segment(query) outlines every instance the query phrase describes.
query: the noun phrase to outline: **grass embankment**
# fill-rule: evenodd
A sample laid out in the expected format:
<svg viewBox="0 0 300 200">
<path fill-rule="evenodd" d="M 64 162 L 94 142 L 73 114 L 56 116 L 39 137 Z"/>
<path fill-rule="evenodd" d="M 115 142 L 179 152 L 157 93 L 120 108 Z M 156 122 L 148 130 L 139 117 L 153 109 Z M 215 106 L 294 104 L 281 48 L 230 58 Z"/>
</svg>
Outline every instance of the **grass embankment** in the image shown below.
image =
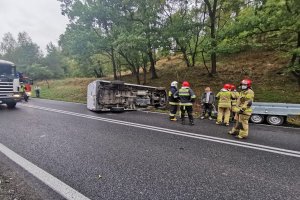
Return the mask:
<svg viewBox="0 0 300 200">
<path fill-rule="evenodd" d="M 218 63 L 218 75 L 209 78 L 207 71 L 203 65 L 199 65 L 194 68 L 186 69 L 184 62 L 180 56 L 162 59 L 157 62 L 157 70 L 159 78 L 154 80 L 150 79 L 150 74 L 147 74 L 147 80 L 146 85 L 169 87 L 170 82 L 176 80 L 180 82 L 184 80 L 188 80 L 197 96 L 200 96 L 206 86 L 210 86 L 215 92 L 219 91 L 224 83 L 232 83 L 238 85 L 240 80 L 247 76 L 253 80 L 253 88 L 255 92 L 255 101 L 268 102 L 300 103 L 300 89 L 295 80 L 292 76 L 284 75 L 284 70 L 285 66 L 288 62 L 288 58 L 282 58 L 280 55 L 273 52 L 246 52 L 221 58 Z M 86 103 L 86 95 L 87 85 L 96 78 L 68 78 L 63 80 L 55 80 L 49 81 L 50 88 L 48 88 L 46 82 L 37 83 L 42 87 L 41 96 L 43 98 L 76 102 Z M 136 79 L 130 75 L 126 75 L 122 77 L 123 82 L 136 83 Z M 289 119 L 293 124 L 300 123 L 300 117 Z M 141 74 L 141 81 L 143 84 L 143 79 Z M 196 110 L 200 107 L 196 105 Z"/>
</svg>

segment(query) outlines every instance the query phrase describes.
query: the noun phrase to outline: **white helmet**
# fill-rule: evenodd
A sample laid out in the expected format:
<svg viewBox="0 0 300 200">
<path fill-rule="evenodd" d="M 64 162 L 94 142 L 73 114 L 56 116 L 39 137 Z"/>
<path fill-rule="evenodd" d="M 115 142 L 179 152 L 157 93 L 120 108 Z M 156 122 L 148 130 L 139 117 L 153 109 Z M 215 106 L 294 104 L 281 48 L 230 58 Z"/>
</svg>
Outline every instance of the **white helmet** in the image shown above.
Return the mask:
<svg viewBox="0 0 300 200">
<path fill-rule="evenodd" d="M 178 82 L 177 81 L 173 81 L 171 84 L 171 87 L 173 87 L 177 88 L 178 86 Z"/>
</svg>

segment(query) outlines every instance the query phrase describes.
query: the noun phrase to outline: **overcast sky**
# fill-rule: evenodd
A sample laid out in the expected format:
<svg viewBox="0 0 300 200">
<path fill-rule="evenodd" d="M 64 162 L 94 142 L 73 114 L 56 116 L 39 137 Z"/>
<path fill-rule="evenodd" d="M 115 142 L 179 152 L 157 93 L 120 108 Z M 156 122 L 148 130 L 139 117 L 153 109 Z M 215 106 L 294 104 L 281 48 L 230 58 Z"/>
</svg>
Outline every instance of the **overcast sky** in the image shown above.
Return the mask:
<svg viewBox="0 0 300 200">
<path fill-rule="evenodd" d="M 61 15 L 60 8 L 60 3 L 56 0 L 0 0 L 0 41 L 2 41 L 3 35 L 8 32 L 11 32 L 17 39 L 17 34 L 24 31 L 28 33 L 32 40 L 40 46 L 44 53 L 46 45 L 51 41 L 56 44 L 59 38 L 60 34 L 64 33 L 65 28 L 68 21 L 67 17 Z"/>
</svg>

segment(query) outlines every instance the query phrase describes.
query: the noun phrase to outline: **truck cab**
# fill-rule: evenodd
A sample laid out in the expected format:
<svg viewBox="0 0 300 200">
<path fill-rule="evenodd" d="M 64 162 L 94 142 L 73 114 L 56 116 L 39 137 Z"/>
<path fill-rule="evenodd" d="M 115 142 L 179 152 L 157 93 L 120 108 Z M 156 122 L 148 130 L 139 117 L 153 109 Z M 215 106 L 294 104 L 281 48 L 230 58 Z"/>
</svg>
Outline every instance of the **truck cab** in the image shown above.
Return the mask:
<svg viewBox="0 0 300 200">
<path fill-rule="evenodd" d="M 20 82 L 18 76 L 17 78 L 16 68 L 15 64 L 11 62 L 3 60 L 0 60 L 0 104 L 6 104 L 8 108 L 13 108 L 16 106 L 17 102 L 21 101 L 22 97 L 21 93 L 19 92 L 20 88 Z"/>
</svg>

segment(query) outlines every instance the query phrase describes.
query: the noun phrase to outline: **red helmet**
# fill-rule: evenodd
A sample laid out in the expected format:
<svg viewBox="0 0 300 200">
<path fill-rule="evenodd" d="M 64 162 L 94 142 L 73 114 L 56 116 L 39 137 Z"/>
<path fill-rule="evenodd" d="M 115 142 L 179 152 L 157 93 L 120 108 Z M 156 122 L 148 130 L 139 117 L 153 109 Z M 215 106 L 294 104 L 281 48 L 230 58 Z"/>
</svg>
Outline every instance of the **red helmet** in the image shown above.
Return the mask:
<svg viewBox="0 0 300 200">
<path fill-rule="evenodd" d="M 223 87 L 224 89 L 229 90 L 231 89 L 231 84 L 225 84 Z"/>
<path fill-rule="evenodd" d="M 189 82 L 185 81 L 182 83 L 182 87 L 190 87 L 190 86 Z"/>
<path fill-rule="evenodd" d="M 249 79 L 243 79 L 240 84 L 243 85 L 247 85 L 248 88 L 250 88 L 252 84 L 252 81 Z"/>
<path fill-rule="evenodd" d="M 232 84 L 231 87 L 232 92 L 234 90 L 236 90 L 236 86 Z"/>
</svg>

